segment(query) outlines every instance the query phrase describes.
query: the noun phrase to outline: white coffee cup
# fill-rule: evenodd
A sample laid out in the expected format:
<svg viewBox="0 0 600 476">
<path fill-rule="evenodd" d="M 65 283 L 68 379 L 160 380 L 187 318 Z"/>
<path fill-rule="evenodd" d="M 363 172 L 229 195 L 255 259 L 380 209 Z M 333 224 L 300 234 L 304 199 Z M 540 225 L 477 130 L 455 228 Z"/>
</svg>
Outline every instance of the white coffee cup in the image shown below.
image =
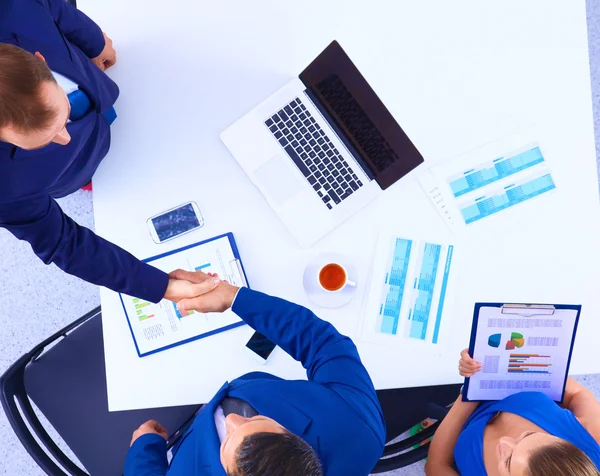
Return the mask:
<svg viewBox="0 0 600 476">
<path fill-rule="evenodd" d="M 316 277 L 319 285 L 324 291 L 331 293 L 340 292 L 348 286 L 355 287 L 356 283 L 348 279 L 348 274 L 344 266 L 338 263 L 327 263 L 319 269 Z"/>
</svg>

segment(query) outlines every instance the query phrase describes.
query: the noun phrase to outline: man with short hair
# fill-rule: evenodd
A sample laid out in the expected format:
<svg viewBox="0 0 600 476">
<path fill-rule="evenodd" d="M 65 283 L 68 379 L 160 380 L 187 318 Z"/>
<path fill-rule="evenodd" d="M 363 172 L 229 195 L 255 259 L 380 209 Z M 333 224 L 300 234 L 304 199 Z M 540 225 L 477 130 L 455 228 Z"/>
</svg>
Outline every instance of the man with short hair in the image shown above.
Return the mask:
<svg viewBox="0 0 600 476">
<path fill-rule="evenodd" d="M 77 224 L 62 211 L 55 199 L 69 195 L 89 183 L 94 173 L 110 148 L 110 125 L 117 116 L 113 107 L 119 93 L 117 86 L 103 71 L 116 63 L 116 54 L 111 41 L 92 20 L 63 0 L 0 0 L 0 225 L 19 239 L 27 241 L 40 259 L 47 264 L 53 263 L 66 272 L 92 283 L 154 302 L 160 301 L 163 297 L 174 300 L 189 296 L 176 287 L 179 283 L 171 281 L 166 273 L 139 260 L 121 248 L 99 237 L 90 230 Z"/>
<path fill-rule="evenodd" d="M 213 291 L 198 298 L 182 300 L 178 304 L 180 311 L 221 312 L 230 308 L 251 327 L 268 338 L 301 363 L 307 371 L 308 381 L 287 381 L 263 372 L 252 372 L 224 385 L 207 405 L 201 409 L 191 426 L 174 447 L 172 460 L 169 466 L 166 447 L 167 431 L 156 421 L 145 422 L 134 434 L 125 465 L 125 476 L 321 476 L 364 476 L 369 474 L 382 454 L 386 433 L 383 415 L 374 387 L 352 341 L 338 333 L 332 325 L 318 318 L 309 310 L 298 305 L 245 288 L 238 288 L 223 281 Z M 200 272 L 194 273 L 179 270 L 173 273 L 176 278 L 200 284 L 213 277 Z M 199 373 L 197 377 L 200 385 L 203 376 Z"/>
</svg>

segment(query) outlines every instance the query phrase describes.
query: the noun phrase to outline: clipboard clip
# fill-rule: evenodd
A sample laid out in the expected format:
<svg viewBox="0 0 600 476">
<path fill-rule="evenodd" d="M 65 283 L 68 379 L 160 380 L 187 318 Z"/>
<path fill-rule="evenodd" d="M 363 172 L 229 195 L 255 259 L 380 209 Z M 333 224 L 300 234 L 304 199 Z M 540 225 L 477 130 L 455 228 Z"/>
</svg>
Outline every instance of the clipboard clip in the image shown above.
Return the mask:
<svg viewBox="0 0 600 476">
<path fill-rule="evenodd" d="M 233 284 L 244 287 L 248 287 L 244 272 L 241 263 L 240 259 L 235 259 L 230 262 L 230 266 L 231 272 L 235 282 L 231 284 Z"/>
<path fill-rule="evenodd" d="M 512 315 L 517 315 L 529 317 L 538 316 L 549 316 L 554 315 L 556 310 L 555 306 L 551 305 L 533 304 L 504 304 L 501 309 L 501 314 Z"/>
</svg>

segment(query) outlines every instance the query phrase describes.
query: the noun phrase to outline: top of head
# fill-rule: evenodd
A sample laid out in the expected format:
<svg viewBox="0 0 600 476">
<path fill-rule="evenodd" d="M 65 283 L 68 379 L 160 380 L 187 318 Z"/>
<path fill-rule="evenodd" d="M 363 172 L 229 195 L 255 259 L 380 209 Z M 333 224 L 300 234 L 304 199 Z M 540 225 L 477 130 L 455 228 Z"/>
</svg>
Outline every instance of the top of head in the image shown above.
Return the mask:
<svg viewBox="0 0 600 476">
<path fill-rule="evenodd" d="M 580 449 L 571 443 L 565 440 L 559 440 L 558 442 L 537 448 L 530 453 L 528 464 L 529 468 L 529 475 L 534 476 L 600 476 L 600 471 L 586 454 Z"/>
<path fill-rule="evenodd" d="M 273 476 L 277 475 L 296 476 L 323 476 L 323 471 L 318 456 L 310 445 L 301 438 L 289 432 L 279 433 L 263 432 L 247 435 L 237 449 L 234 468 L 230 468 L 227 476 Z"/>
<path fill-rule="evenodd" d="M 0 44 L 0 139 L 26 149 L 32 149 L 43 146 L 52 141 L 57 133 L 65 127 L 65 112 L 68 108 L 64 93 L 57 83 L 52 73 L 41 54 L 34 55 L 16 46 L 7 44 Z"/>
</svg>

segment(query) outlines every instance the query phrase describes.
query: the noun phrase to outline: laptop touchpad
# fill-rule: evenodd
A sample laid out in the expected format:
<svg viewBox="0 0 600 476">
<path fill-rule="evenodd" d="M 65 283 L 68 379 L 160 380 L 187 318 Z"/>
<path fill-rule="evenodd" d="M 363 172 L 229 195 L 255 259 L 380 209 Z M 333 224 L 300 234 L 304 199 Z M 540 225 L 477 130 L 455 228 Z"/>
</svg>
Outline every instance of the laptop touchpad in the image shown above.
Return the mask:
<svg viewBox="0 0 600 476">
<path fill-rule="evenodd" d="M 280 156 L 275 156 L 255 171 L 254 175 L 257 181 L 269 197 L 279 205 L 283 204 L 288 200 L 304 190 L 305 184 L 300 179 L 295 176 L 290 168 L 291 161 L 288 157 Z"/>
</svg>

